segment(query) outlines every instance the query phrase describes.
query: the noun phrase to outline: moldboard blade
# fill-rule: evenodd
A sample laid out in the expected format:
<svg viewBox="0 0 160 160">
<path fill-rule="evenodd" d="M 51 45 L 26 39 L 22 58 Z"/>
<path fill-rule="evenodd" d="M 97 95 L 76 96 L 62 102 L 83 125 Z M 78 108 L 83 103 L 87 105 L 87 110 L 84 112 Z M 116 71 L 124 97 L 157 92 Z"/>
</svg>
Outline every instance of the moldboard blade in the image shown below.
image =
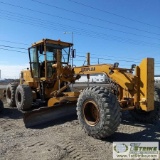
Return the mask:
<svg viewBox="0 0 160 160">
<path fill-rule="evenodd" d="M 37 109 L 23 113 L 23 120 L 26 127 L 27 128 L 35 126 L 46 123 L 47 122 L 62 118 L 68 116 L 72 115 L 76 115 L 76 104 L 72 104 L 74 103 L 70 104 L 65 104 L 57 105 L 53 107 L 41 107 L 38 109 Z"/>
</svg>

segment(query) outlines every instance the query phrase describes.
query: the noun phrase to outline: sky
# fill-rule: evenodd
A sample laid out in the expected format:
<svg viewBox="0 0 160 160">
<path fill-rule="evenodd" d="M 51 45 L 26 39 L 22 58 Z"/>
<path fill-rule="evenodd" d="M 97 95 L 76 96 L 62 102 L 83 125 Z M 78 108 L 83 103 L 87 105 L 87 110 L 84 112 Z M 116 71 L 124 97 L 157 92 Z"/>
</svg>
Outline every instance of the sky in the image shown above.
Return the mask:
<svg viewBox="0 0 160 160">
<path fill-rule="evenodd" d="M 86 53 L 90 51 L 91 57 L 91 64 L 104 63 L 112 63 L 119 62 L 119 67 L 125 67 L 127 68 L 134 64 L 138 65 L 143 58 L 150 57 L 155 59 L 155 75 L 160 74 L 160 17 L 159 19 L 160 11 L 160 0 L 99 0 L 95 1 L 91 0 L 18 0 L 15 1 L 11 0 L 0 0 L 0 62 L 1 78 L 18 78 L 20 74 L 20 71 L 29 67 L 28 49 L 31 45 L 31 44 L 44 38 L 48 38 L 56 40 L 60 40 L 74 43 L 74 49 L 76 49 L 76 57 L 73 62 L 74 66 L 79 66 L 83 65 L 85 61 Z"/>
</svg>

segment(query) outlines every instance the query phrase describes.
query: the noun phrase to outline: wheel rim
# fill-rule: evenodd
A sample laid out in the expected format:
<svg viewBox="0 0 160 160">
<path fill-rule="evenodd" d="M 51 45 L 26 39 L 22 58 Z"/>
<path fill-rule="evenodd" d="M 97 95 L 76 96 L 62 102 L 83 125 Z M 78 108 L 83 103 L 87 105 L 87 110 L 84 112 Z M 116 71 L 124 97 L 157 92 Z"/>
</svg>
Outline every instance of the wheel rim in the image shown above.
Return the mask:
<svg viewBox="0 0 160 160">
<path fill-rule="evenodd" d="M 99 122 L 100 118 L 100 113 L 96 103 L 93 101 L 88 101 L 84 103 L 83 108 L 83 113 L 85 121 L 88 125 L 93 126 L 94 126 Z"/>
<path fill-rule="evenodd" d="M 11 91 L 8 87 L 7 92 L 7 98 L 11 99 Z"/>
</svg>

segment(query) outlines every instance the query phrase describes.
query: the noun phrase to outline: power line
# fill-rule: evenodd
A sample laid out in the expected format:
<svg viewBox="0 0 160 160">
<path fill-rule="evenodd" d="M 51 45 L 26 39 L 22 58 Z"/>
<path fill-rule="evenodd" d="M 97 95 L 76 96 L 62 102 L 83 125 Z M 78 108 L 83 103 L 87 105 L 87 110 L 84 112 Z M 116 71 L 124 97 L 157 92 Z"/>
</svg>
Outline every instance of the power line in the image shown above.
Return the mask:
<svg viewBox="0 0 160 160">
<path fill-rule="evenodd" d="M 130 62 L 135 63 L 139 63 L 139 61 L 135 61 L 125 60 L 119 60 L 117 61 L 122 61 L 132 63 Z M 110 59 L 106 58 L 108 59 L 104 58 L 100 58 L 98 59 L 107 60 L 112 60 L 114 59 Z M 96 58 L 95 56 L 94 58 Z"/>
<path fill-rule="evenodd" d="M 57 7 L 55 8 L 65 11 L 63 10 L 77 14 L 83 15 L 84 17 L 88 17 L 87 16 L 93 19 L 97 19 L 97 20 L 109 23 L 120 26 L 132 29 L 139 31 L 145 32 L 151 34 L 160 35 L 160 34 L 152 32 L 147 31 L 145 30 L 141 30 L 141 29 L 128 26 L 119 24 L 114 22 L 109 21 L 98 18 L 97 18 L 83 14 L 68 10 L 64 8 L 62 8 L 55 6 L 51 5 L 41 2 L 34 0 L 30 0 L 32 1 L 43 4 L 44 5 L 46 5 L 52 7 Z M 31 12 L 36 12 L 42 14 L 44 14 L 50 16 L 56 16 L 56 17 L 72 21 L 80 22 L 79 21 L 70 19 L 68 18 L 66 18 L 59 16 L 47 13 L 39 11 L 38 11 L 31 9 L 20 6 L 15 5 L 13 4 L 7 3 L 0 1 L 1 4 L 2 2 L 2 4 L 11 6 L 16 7 L 23 9 L 33 11 Z M 84 23 L 83 21 L 82 23 Z"/>
<path fill-rule="evenodd" d="M 90 8 L 94 10 L 95 10 L 108 14 L 116 16 L 121 18 L 135 22 L 136 22 L 150 26 L 158 28 L 160 28 L 160 26 L 156 26 L 148 23 L 137 20 L 123 16 L 115 13 L 100 9 L 89 5 L 87 5 L 83 3 L 72 0 L 67 0 L 70 1 L 79 5 L 86 6 L 84 7 Z"/>
<path fill-rule="evenodd" d="M 12 46 L 0 45 L 1 46 L 6 48 L 0 48 L 1 50 L 14 51 L 22 53 L 25 53 L 26 55 L 26 52 L 23 52 L 18 50 L 6 49 L 8 48 L 23 49 L 28 50 L 24 48 L 20 48 Z M 105 60 L 106 61 L 115 61 L 115 59 L 106 58 L 96 57 L 91 57 L 91 62 L 93 59 L 97 59 L 97 63 L 99 58 L 101 60 L 103 61 Z M 135 63 L 139 63 L 139 61 L 137 62 L 137 61 L 122 59 L 117 59 L 117 61 L 120 61 L 128 63 Z M 82 58 L 86 58 L 86 56 L 75 55 L 78 57 Z M 85 59 L 83 60 L 80 59 L 76 60 L 75 58 L 75 61 L 83 61 L 84 63 Z M 156 64 L 160 64 L 160 63 L 156 62 L 158 63 L 154 63 Z M 154 66 L 157 67 L 158 67 L 158 65 Z"/>
<path fill-rule="evenodd" d="M 80 15 L 86 17 L 88 17 L 92 19 L 101 21 L 110 23 L 116 25 L 123 26 L 121 27 L 126 27 L 131 29 L 135 29 L 136 30 L 145 32 L 155 34 L 157 35 L 157 33 L 149 32 L 150 31 L 141 30 L 141 29 L 128 26 L 113 22 L 99 18 L 94 17 L 81 13 L 80 13 L 66 9 L 67 8 L 56 7 L 58 6 L 48 4 L 43 2 L 41 2 L 37 0 L 30 0 L 35 2 L 41 4 L 51 7 L 52 7 L 65 11 Z M 158 35 L 160 35 L 159 33 Z"/>
<path fill-rule="evenodd" d="M 122 57 L 117 57 L 105 55 L 104 56 L 115 58 L 119 61 L 132 62 L 139 63 L 140 61 L 136 59 L 132 59 L 132 61 L 130 60 L 126 60 L 128 59 L 126 56 L 124 60 Z M 19 50 L 23 49 L 21 50 L 28 50 L 26 48 L 22 48 L 13 46 L 4 45 L 0 45 L 1 47 L 10 48 L 21 49 Z M 97 59 L 98 61 L 98 59 L 103 60 L 113 60 L 115 59 L 106 58 L 108 59 L 99 57 L 95 57 L 93 56 L 92 58 L 92 55 L 97 55 L 95 54 L 91 54 L 91 58 L 93 59 Z M 86 56 L 78 55 L 75 56 L 82 58 L 86 58 Z M 16 42 L 17 44 L 22 44 L 20 42 Z M 11 43 L 16 43 L 12 41 L 11 41 L 9 41 Z M 5 41 L 3 42 L 8 42 L 7 40 L 4 40 Z M 160 64 L 160 62 L 158 63 L 157 61 L 156 64 Z M 79 61 L 83 61 L 85 60 L 81 60 Z M 78 58 L 77 62 L 79 60 Z M 3 41 L 3 40 L 0 40 L 1 41 Z M 23 53 L 25 53 L 24 51 Z M 101 55 L 102 57 L 102 54 Z"/>
<path fill-rule="evenodd" d="M 126 34 L 128 34 L 136 36 L 143 37 L 151 39 L 155 39 L 160 40 L 159 38 L 153 37 L 142 35 L 137 34 L 133 33 L 120 30 L 114 29 L 108 27 L 104 27 L 102 26 L 96 25 L 89 23 L 84 22 L 75 20 L 72 21 L 78 22 L 82 24 L 88 25 L 94 27 L 98 28 L 105 29 L 118 32 Z M 20 16 L 25 16 L 27 15 L 18 14 L 20 13 L 11 12 L 3 10 L 0 9 L 0 13 L 1 11 L 6 12 L 8 12 L 6 13 L 11 15 L 12 14 L 17 14 L 18 16 L 22 15 Z M 36 20 L 41 20 L 44 21 L 44 20 L 38 18 L 38 19 L 36 17 Z M 33 17 L 28 16 L 28 17 L 33 18 Z M 46 22 L 50 22 L 50 23 L 52 22 L 48 21 Z"/>
<path fill-rule="evenodd" d="M 119 62 L 120 61 L 128 63 L 137 63 L 135 64 L 142 62 L 139 60 L 134 60 L 136 59 L 128 60 L 127 59 L 127 58 L 124 59 L 116 57 L 115 56 L 117 62 L 118 61 Z M 107 60 L 111 61 L 110 60 L 115 62 L 115 60 L 115 59 L 108 58 L 96 57 L 92 57 L 93 54 L 91 54 L 91 61 L 93 59 L 97 59 L 98 62 L 98 58 L 100 60 L 106 60 L 109 61 Z M 75 55 L 78 57 L 82 58 L 86 58 L 86 56 Z M 160 64 L 160 62 L 155 62 L 155 64 Z M 108 55 L 105 56 L 108 57 Z"/>
<path fill-rule="evenodd" d="M 159 46 L 159 44 L 154 43 L 150 43 L 142 41 L 136 41 L 131 39 L 127 39 L 116 36 L 109 35 L 104 33 L 98 33 L 93 31 L 89 31 L 88 33 L 88 31 L 83 29 L 75 28 L 75 32 L 80 35 L 83 35 L 95 38 L 99 37 L 97 38 L 110 39 L 123 43 L 127 43 L 125 42 L 137 45 L 151 45 L 155 47 L 156 46 L 160 47 Z M 31 24 L 33 26 L 37 26 L 35 23 L 33 25 L 33 17 L 31 18 L 30 16 L 31 22 L 31 23 L 30 22 L 28 23 L 26 18 L 24 21 L 24 17 L 23 15 L 22 19 L 15 20 L 17 21 L 21 23 L 22 23 Z M 13 21 L 15 21 L 12 19 L 16 19 L 18 17 L 13 16 L 15 17 L 10 17 L 12 18 L 8 17 L 4 19 L 7 19 Z M 47 28 L 49 27 L 44 27 L 44 20 L 42 23 L 40 20 L 40 24 L 42 25 L 38 25 L 39 28 L 40 27 Z M 62 26 L 60 27 L 63 28 L 64 31 L 64 27 L 66 29 L 63 24 L 58 24 Z M 59 28 L 56 30 L 60 30 L 59 27 L 60 29 L 59 25 L 57 28 Z M 1 16 L 0 18 L 4 18 L 4 17 L 5 16 Z M 72 26 L 67 26 L 69 27 L 73 29 Z M 36 20 L 38 22 L 39 22 L 37 18 Z M 52 30 L 53 28 L 53 23 L 52 25 Z"/>
<path fill-rule="evenodd" d="M 5 40 L 0 39 L 0 41 L 5 42 L 14 43 L 19 44 L 23 44 L 25 43 L 17 42 L 13 41 Z M 114 58 L 119 59 L 123 59 L 124 57 L 119 57 L 115 56 L 117 57 L 113 56 L 111 56 L 104 54 L 106 55 L 101 54 L 101 56 L 105 56 Z M 14 47 L 12 46 L 0 45 L 1 46 L 3 46 L 11 48 L 23 49 L 28 50 L 25 48 Z M 132 58 L 133 61 L 129 61 L 127 60 L 128 62 L 139 61 L 138 59 L 134 59 Z M 86 58 L 86 56 L 78 55 L 75 56 L 80 57 Z M 93 57 L 91 58 L 101 59 L 101 57 Z M 76 52 L 79 53 L 84 53 L 84 50 L 83 52 L 81 51 Z M 96 55 L 98 54 L 93 54 L 93 53 L 90 55 Z M 157 61 L 156 64 L 160 64 L 160 62 L 158 63 Z M 125 60 L 128 59 L 126 56 L 125 59 Z M 27 45 L 26 43 L 25 45 Z"/>
<path fill-rule="evenodd" d="M 106 55 L 107 57 L 112 57 L 112 58 L 115 58 L 118 59 L 118 58 L 124 58 L 124 57 L 117 57 L 117 56 L 109 56 L 109 55 Z M 138 59 L 131 59 L 135 61 L 140 61 Z M 92 55 L 96 55 L 96 54 L 92 54 Z M 103 56 L 103 54 L 100 55 Z M 125 57 L 126 60 L 126 57 Z M 99 58 L 97 57 L 97 58 Z M 105 56 L 105 55 L 104 55 Z M 130 58 L 129 58 L 130 59 Z"/>
<path fill-rule="evenodd" d="M 17 49 L 28 50 L 25 48 L 15 47 L 4 45 L 0 45 L 2 47 L 13 48 Z"/>
<path fill-rule="evenodd" d="M 14 51 L 22 53 L 25 53 L 26 55 L 26 52 L 24 52 L 16 50 L 8 49 L 4 48 L 0 48 L 0 50 L 5 50 L 10 51 Z"/>
<path fill-rule="evenodd" d="M 28 44 L 23 43 L 19 42 L 15 42 L 14 40 L 14 42 L 12 41 L 1 39 L 0 40 L 1 41 L 11 43 L 17 44 L 28 45 Z"/>
</svg>

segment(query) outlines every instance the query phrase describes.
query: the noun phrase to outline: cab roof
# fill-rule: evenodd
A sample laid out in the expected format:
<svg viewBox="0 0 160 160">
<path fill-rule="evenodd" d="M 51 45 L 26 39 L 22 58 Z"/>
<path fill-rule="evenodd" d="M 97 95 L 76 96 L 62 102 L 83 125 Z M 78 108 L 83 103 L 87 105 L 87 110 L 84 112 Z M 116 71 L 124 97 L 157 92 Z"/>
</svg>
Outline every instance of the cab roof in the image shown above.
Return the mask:
<svg viewBox="0 0 160 160">
<path fill-rule="evenodd" d="M 32 48 L 33 47 L 37 46 L 41 44 L 46 44 L 44 43 L 48 44 L 47 43 L 49 44 L 60 45 L 64 46 L 69 47 L 73 46 L 73 43 L 64 42 L 60 40 L 44 39 L 41 40 L 32 44 Z"/>
</svg>

